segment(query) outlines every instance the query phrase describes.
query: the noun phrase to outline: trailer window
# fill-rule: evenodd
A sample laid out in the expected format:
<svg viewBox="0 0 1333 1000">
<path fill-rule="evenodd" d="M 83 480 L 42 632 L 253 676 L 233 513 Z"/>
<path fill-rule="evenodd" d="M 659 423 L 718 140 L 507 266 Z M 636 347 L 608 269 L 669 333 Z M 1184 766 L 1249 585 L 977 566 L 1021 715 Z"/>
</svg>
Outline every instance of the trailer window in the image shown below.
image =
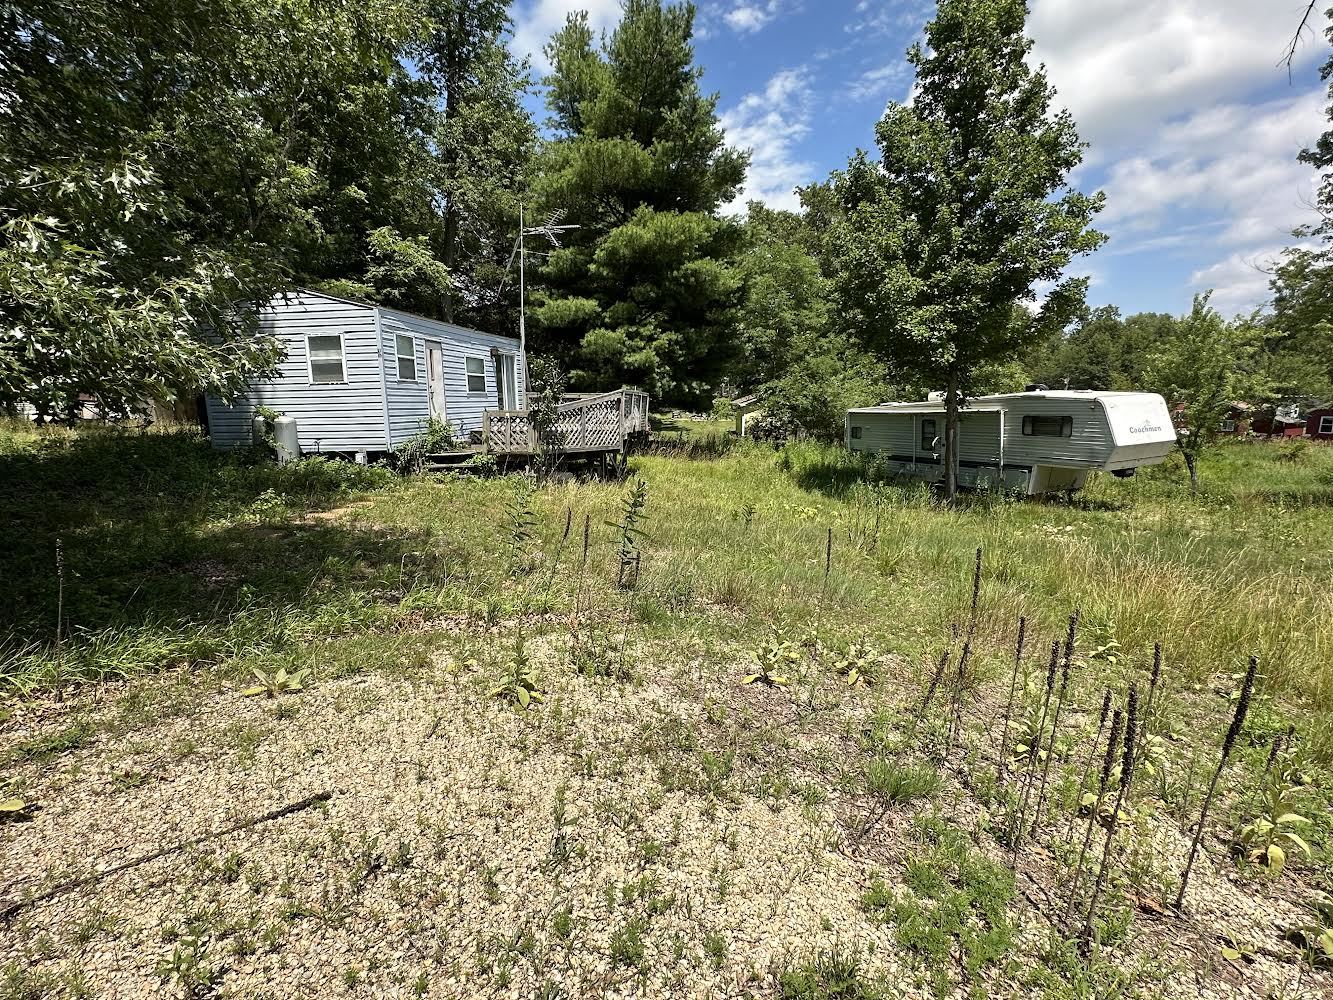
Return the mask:
<svg viewBox="0 0 1333 1000">
<path fill-rule="evenodd" d="M 469 393 L 484 393 L 486 389 L 486 382 L 483 359 L 474 357 L 465 358 L 467 389 Z"/>
<path fill-rule="evenodd" d="M 1073 424 L 1072 416 L 1024 415 L 1022 425 L 1022 435 L 1029 436 L 1071 437 Z"/>
<path fill-rule="evenodd" d="M 399 334 L 395 339 L 398 375 L 399 381 L 417 381 L 416 369 L 415 342 L 412 337 Z"/>
<path fill-rule="evenodd" d="M 850 429 L 850 435 L 852 439 L 860 439 L 862 436 L 862 428 L 859 426 L 852 426 Z"/>
<path fill-rule="evenodd" d="M 923 419 L 921 423 L 921 449 L 927 451 L 934 451 L 935 443 L 937 436 L 937 423 L 935 419 Z"/>
<path fill-rule="evenodd" d="M 318 384 L 340 383 L 345 382 L 344 359 L 342 338 L 340 334 L 331 335 L 311 335 L 307 337 L 308 356 L 311 382 Z"/>
</svg>

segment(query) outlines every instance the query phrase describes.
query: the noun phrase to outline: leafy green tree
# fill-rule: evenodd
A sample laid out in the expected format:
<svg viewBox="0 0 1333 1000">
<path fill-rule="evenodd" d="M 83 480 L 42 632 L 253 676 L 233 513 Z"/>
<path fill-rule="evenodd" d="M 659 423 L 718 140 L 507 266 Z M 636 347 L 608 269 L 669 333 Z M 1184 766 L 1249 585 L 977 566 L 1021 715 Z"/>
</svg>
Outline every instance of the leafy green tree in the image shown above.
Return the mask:
<svg viewBox="0 0 1333 1000">
<path fill-rule="evenodd" d="M 1286 252 L 1269 283 L 1273 293 L 1272 312 L 1267 321 L 1271 336 L 1266 351 L 1268 370 L 1278 397 L 1295 400 L 1333 399 L 1333 269 L 1327 265 L 1321 252 L 1293 248 Z"/>
<path fill-rule="evenodd" d="M 1142 389 L 1145 358 L 1177 320 L 1168 314 L 1142 313 L 1123 318 L 1116 306 L 1104 306 L 1084 310 L 1071 329 L 1058 331 L 1030 347 L 1023 356 L 1032 380 L 1055 388 L 1118 390 Z"/>
<path fill-rule="evenodd" d="M 0 183 L 6 191 L 0 222 L 0 401 L 30 400 L 53 413 L 82 391 L 111 404 L 209 389 L 229 395 L 276 360 L 276 346 L 258 330 L 252 306 L 295 283 L 349 282 L 391 298 L 419 302 L 419 289 L 442 281 L 426 241 L 433 222 L 426 127 L 430 120 L 429 86 L 407 73 L 400 58 L 418 26 L 399 0 L 301 0 L 275 5 L 252 0 L 96 0 L 75 4 L 29 0 L 0 11 Z"/>
<path fill-rule="evenodd" d="M 957 433 L 959 410 L 982 364 L 1014 357 L 1019 348 L 1067 325 L 1082 303 L 1087 281 L 1062 275 L 1074 257 L 1095 249 L 1104 238 L 1089 227 L 1103 200 L 1070 189 L 1067 175 L 1081 160 L 1083 147 L 1069 112 L 1050 113 L 1053 92 L 1042 69 L 1029 65 L 1031 41 L 1024 36 L 1026 6 L 1023 0 L 943 0 L 925 31 L 925 44 L 914 45 L 907 55 L 918 74 L 911 104 L 891 104 L 876 129 L 878 159 L 859 153 L 834 183 L 842 212 L 831 224 L 835 306 L 851 334 L 892 363 L 893 371 L 941 384 L 945 390 L 945 495 L 951 499 L 957 488 Z M 1037 286 L 1049 283 L 1044 300 L 1020 318 L 1014 306 L 1037 301 Z"/>
<path fill-rule="evenodd" d="M 627 0 L 621 24 L 598 46 L 584 14 L 573 14 L 545 49 L 554 69 L 546 81 L 553 139 L 544 150 L 535 189 L 540 212 L 562 209 L 565 222 L 580 225 L 540 268 L 541 287 L 533 297 L 534 343 L 558 357 L 576 387 L 605 386 L 624 381 L 644 383 L 659 397 L 693 402 L 704 398 L 732 356 L 735 315 L 743 291 L 735 260 L 744 243 L 740 224 L 717 216 L 719 206 L 733 197 L 744 178 L 746 155 L 726 147 L 716 114 L 717 95 L 702 95 L 691 43 L 694 6 L 663 6 L 660 0 Z"/>
<path fill-rule="evenodd" d="M 736 386 L 747 389 L 782 376 L 825 330 L 828 319 L 827 284 L 814 257 L 805 248 L 804 221 L 797 213 L 772 210 L 755 201 L 749 205 L 745 230 L 748 243 L 736 266 L 745 291 L 737 315 L 738 352 L 728 371 Z"/>
<path fill-rule="evenodd" d="M 1147 361 L 1146 380 L 1153 391 L 1159 392 L 1173 409 L 1179 432 L 1179 447 L 1185 460 L 1193 490 L 1199 487 L 1198 458 L 1217 439 L 1222 422 L 1234 401 L 1254 399 L 1267 393 L 1268 385 L 1261 371 L 1260 354 L 1265 332 L 1259 325 L 1242 320 L 1228 323 L 1208 303 L 1211 292 L 1195 296 L 1190 314 L 1179 319 Z"/>
<path fill-rule="evenodd" d="M 1297 159 L 1320 172 L 1316 201 L 1320 222 L 1297 229 L 1293 235 L 1304 240 L 1316 240 L 1323 245 L 1312 249 L 1307 245 L 1288 249 L 1269 283 L 1273 294 L 1272 313 L 1267 322 L 1271 335 L 1267 349 L 1267 363 L 1276 395 L 1292 400 L 1329 399 L 1333 393 L 1333 300 L 1333 189 L 1333 129 L 1326 130 L 1312 147 L 1303 149 Z M 1321 78 L 1328 86 L 1329 103 L 1325 115 L 1333 121 L 1333 55 L 1321 66 Z M 1325 30 L 1326 38 L 1333 43 L 1333 22 Z"/>
<path fill-rule="evenodd" d="M 504 269 L 517 231 L 519 194 L 529 179 L 536 147 L 536 129 L 521 100 L 531 87 L 527 64 L 513 59 L 506 43 L 513 30 L 507 0 L 417 0 L 431 27 L 415 59 L 437 102 L 437 121 L 432 131 L 439 215 L 438 259 L 451 279 L 442 296 L 440 315 L 447 321 L 463 320 L 494 331 L 514 322 L 516 283 L 504 281 Z"/>
<path fill-rule="evenodd" d="M 818 331 L 801 335 L 793 346 L 793 358 L 788 368 L 760 389 L 765 419 L 787 433 L 802 432 L 819 440 L 838 441 L 842 439 L 847 411 L 852 408 L 880 403 L 893 393 L 887 387 L 885 365 L 846 336 Z"/>
</svg>

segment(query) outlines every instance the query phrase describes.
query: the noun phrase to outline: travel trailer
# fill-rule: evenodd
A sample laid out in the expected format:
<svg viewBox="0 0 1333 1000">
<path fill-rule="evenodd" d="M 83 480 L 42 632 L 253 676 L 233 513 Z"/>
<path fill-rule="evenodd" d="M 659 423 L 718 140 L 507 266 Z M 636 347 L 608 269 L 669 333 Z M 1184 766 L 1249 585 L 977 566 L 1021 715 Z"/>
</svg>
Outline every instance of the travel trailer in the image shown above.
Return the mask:
<svg viewBox="0 0 1333 1000">
<path fill-rule="evenodd" d="M 1136 392 L 1056 391 L 1038 390 L 969 399 L 960 412 L 958 447 L 958 482 L 963 486 L 1033 495 L 1075 491 L 1083 486 L 1090 470 L 1100 469 L 1122 476 L 1132 475 L 1134 468 L 1163 462 L 1176 444 L 1176 434 L 1164 399 L 1158 394 Z M 934 482 L 943 480 L 943 442 L 945 411 L 943 399 L 932 398 L 922 402 L 887 403 L 848 411 L 844 439 L 848 450 L 876 455 L 895 473 Z"/>
</svg>

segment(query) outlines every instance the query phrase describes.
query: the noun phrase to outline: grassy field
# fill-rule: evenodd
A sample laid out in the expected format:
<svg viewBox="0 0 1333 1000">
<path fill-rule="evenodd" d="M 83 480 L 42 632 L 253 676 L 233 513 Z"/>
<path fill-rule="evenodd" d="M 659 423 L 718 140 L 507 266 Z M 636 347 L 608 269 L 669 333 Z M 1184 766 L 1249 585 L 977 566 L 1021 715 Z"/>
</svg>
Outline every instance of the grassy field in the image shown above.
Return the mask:
<svg viewBox="0 0 1333 1000">
<path fill-rule="evenodd" d="M 1175 462 L 1128 480 L 1097 476 L 1072 502 L 1029 503 L 976 495 L 946 510 L 921 486 L 891 484 L 835 447 L 734 445 L 717 427 L 677 423 L 620 483 L 397 477 L 384 470 L 310 459 L 281 469 L 247 456 L 219 456 L 191 434 L 0 430 L 0 681 L 7 693 L 5 795 L 27 805 L 0 833 L 0 907 L 156 849 L 207 838 L 79 890 L 25 906 L 0 928 L 1 995 L 136 995 L 169 986 L 184 995 L 625 996 L 1324 996 L 1333 986 L 1313 945 L 1318 893 L 1333 888 L 1328 774 L 1333 742 L 1333 448 L 1234 443 L 1205 460 L 1199 496 Z M 1165 660 L 1142 767 L 1122 809 L 1079 810 L 1104 688 L 1146 692 L 1154 642 Z M 1183 913 L 1170 906 L 1248 657 L 1259 658 L 1258 690 L 1212 806 Z M 1288 840 L 1285 871 L 1251 860 L 1266 788 L 1273 775 L 1308 854 Z M 1060 727 L 1042 723 L 1047 654 L 1076 609 L 1081 618 Z M 1117 825 L 1088 943 L 1067 908 L 1072 870 L 1093 882 L 1112 815 Z M 1019 616 L 1029 634 L 1009 734 L 1003 725 Z M 965 670 L 932 676 L 956 626 L 972 637 Z M 316 794 L 318 804 L 223 836 L 211 834 Z M 975 551 L 984 567 L 972 618 Z M 1083 830 L 1103 831 L 1079 859 Z M 281 693 L 280 669 L 303 689 Z"/>
</svg>

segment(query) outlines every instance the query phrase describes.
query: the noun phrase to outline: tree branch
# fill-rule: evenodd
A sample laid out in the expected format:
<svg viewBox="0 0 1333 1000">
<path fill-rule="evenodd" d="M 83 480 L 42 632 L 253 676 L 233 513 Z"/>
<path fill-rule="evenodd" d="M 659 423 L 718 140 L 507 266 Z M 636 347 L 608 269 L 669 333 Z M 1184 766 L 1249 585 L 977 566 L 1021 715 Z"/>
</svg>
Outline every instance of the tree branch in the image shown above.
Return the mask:
<svg viewBox="0 0 1333 1000">
<path fill-rule="evenodd" d="M 41 903 L 66 893 L 92 885 L 108 877 L 165 857 L 184 849 L 299 812 L 330 800 L 333 792 L 325 791 L 294 802 L 266 813 L 210 833 L 201 835 L 145 855 L 139 856 L 89 876 L 65 881 L 45 891 L 24 899 L 0 901 L 0 921 L 6 921 L 26 907 Z"/>
<path fill-rule="evenodd" d="M 1294 60 L 1296 52 L 1303 34 L 1314 11 L 1316 4 L 1316 0 L 1310 1 L 1292 38 L 1284 53 L 1283 58 L 1279 61 L 1279 65 L 1285 64 L 1288 70 L 1289 84 L 1291 80 Z"/>
</svg>

